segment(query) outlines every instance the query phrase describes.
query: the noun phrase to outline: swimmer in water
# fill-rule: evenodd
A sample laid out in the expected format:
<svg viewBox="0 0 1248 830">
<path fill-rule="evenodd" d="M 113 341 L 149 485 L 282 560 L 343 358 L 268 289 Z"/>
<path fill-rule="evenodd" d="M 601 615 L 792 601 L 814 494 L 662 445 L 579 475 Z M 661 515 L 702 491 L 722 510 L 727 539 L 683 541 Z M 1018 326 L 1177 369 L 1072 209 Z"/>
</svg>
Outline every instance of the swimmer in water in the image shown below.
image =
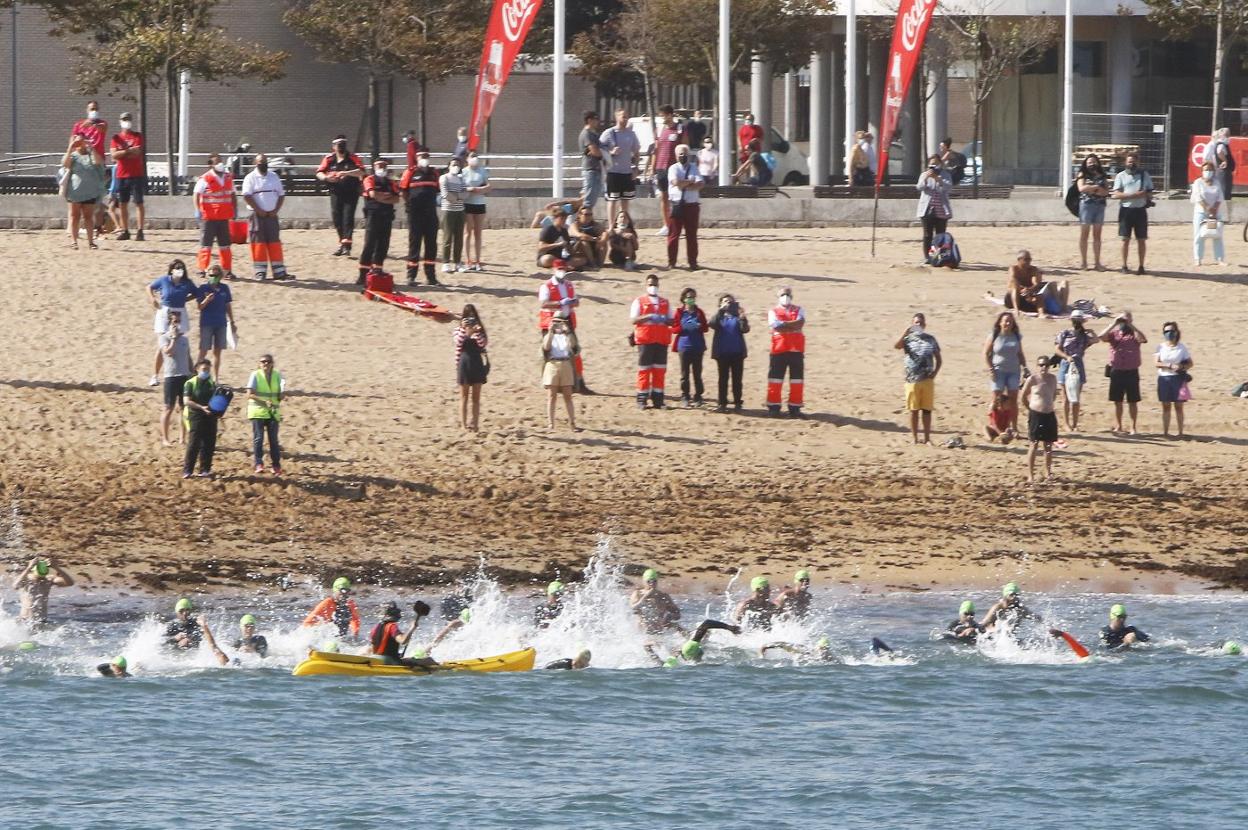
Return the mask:
<svg viewBox="0 0 1248 830">
<path fill-rule="evenodd" d="M 738 636 L 741 632 L 741 627 L 710 619 L 701 622 L 692 636 L 682 646 L 678 654 L 670 656 L 665 659 L 659 657 L 653 644 L 646 643 L 643 647 L 656 665 L 670 668 L 680 665 L 682 661 L 695 664 L 702 661 L 704 654 L 703 640 L 711 630 L 726 630 Z"/>
<path fill-rule="evenodd" d="M 581 649 L 574 658 L 565 658 L 551 662 L 543 667 L 547 670 L 581 670 L 589 667 L 592 657 L 590 649 Z"/>
<path fill-rule="evenodd" d="M 944 639 L 973 644 L 983 629 L 976 621 L 974 603 L 968 600 L 961 603 L 958 618 L 951 622 L 944 633 Z"/>
<path fill-rule="evenodd" d="M 563 609 L 563 596 L 565 587 L 563 582 L 556 579 L 548 584 L 546 592 L 546 601 L 537 607 L 534 612 L 534 620 L 536 627 L 545 628 L 560 615 Z"/>
<path fill-rule="evenodd" d="M 240 620 L 240 637 L 233 641 L 233 649 L 241 653 L 253 653 L 262 658 L 267 657 L 268 648 L 267 639 L 262 635 L 256 633 L 257 624 L 256 617 L 251 614 L 244 614 Z"/>
<path fill-rule="evenodd" d="M 102 676 L 113 678 L 129 678 L 134 676 L 127 672 L 128 664 L 127 659 L 123 656 L 117 656 L 110 662 L 97 665 L 97 669 Z"/>
<path fill-rule="evenodd" d="M 430 612 L 429 606 L 422 602 L 415 603 L 413 607 L 416 619 L 408 632 L 401 632 L 398 622 L 402 617 L 402 612 L 396 603 L 390 602 L 383 611 L 383 620 L 373 628 L 370 638 L 372 654 L 380 657 L 388 665 L 402 665 L 410 667 L 428 667 L 437 665 L 436 661 L 426 656 L 407 658 L 402 657 L 402 649 L 406 648 L 421 619 Z"/>
<path fill-rule="evenodd" d="M 797 619 L 803 619 L 808 615 L 811 602 L 813 598 L 809 590 L 811 579 L 809 569 L 800 569 L 795 574 L 793 584 L 780 591 L 776 600 L 777 614 Z"/>
<path fill-rule="evenodd" d="M 751 579 L 751 596 L 740 602 L 734 613 L 734 621 L 748 629 L 756 628 L 770 631 L 773 617 L 777 612 L 777 606 L 771 602 L 769 580 L 761 575 Z"/>
<path fill-rule="evenodd" d="M 12 584 L 13 589 L 20 592 L 21 605 L 19 615 L 19 619 L 33 626 L 42 626 L 47 624 L 47 610 L 49 596 L 53 587 L 71 587 L 74 583 L 73 578 L 57 565 L 50 557 L 32 559 L 27 566 L 15 579 Z"/>
<path fill-rule="evenodd" d="M 760 649 L 760 656 L 766 657 L 768 650 L 781 650 L 804 659 L 813 660 L 821 662 L 832 662 L 836 660 L 836 656 L 831 651 L 829 638 L 823 635 L 815 644 L 813 648 L 786 642 L 775 642 L 764 645 Z"/>
<path fill-rule="evenodd" d="M 680 630 L 676 623 L 681 617 L 681 613 L 670 595 L 658 588 L 659 573 L 651 567 L 642 574 L 643 586 L 635 590 L 630 599 L 630 607 L 640 619 L 644 631 L 648 634 L 659 634 L 669 629 Z"/>
<path fill-rule="evenodd" d="M 1022 604 L 1021 597 L 1021 591 L 1017 583 L 1009 582 L 1002 588 L 1002 599 L 993 605 L 979 624 L 981 632 L 993 631 L 1000 622 L 1006 630 L 1012 630 L 1021 622 L 1026 619 L 1042 620 L 1041 616 L 1033 612 Z"/>
<path fill-rule="evenodd" d="M 417 656 L 425 656 L 445 638 L 455 631 L 463 627 L 471 621 L 471 612 L 468 608 L 464 608 L 459 613 L 458 617 L 448 622 L 436 636 L 427 648 L 418 650 Z"/>
<path fill-rule="evenodd" d="M 361 624 L 358 609 L 354 601 L 350 598 L 352 583 L 347 577 L 338 577 L 333 584 L 333 593 L 319 603 L 308 615 L 303 622 L 303 626 L 313 626 L 325 623 L 332 623 L 336 626 L 340 639 L 349 636 L 358 637 Z"/>
<path fill-rule="evenodd" d="M 1103 646 L 1110 649 L 1125 648 L 1137 643 L 1149 642 L 1150 638 L 1147 634 L 1134 627 L 1126 624 L 1127 614 L 1125 607 L 1121 604 L 1116 604 L 1111 607 L 1109 614 L 1109 624 L 1100 630 L 1100 641 Z"/>
<path fill-rule="evenodd" d="M 176 650 L 187 651 L 198 649 L 203 636 L 200 621 L 191 617 L 191 613 L 194 609 L 192 601 L 185 597 L 179 599 L 175 605 L 175 612 L 176 618 L 167 625 L 165 633 L 165 645 Z"/>
</svg>

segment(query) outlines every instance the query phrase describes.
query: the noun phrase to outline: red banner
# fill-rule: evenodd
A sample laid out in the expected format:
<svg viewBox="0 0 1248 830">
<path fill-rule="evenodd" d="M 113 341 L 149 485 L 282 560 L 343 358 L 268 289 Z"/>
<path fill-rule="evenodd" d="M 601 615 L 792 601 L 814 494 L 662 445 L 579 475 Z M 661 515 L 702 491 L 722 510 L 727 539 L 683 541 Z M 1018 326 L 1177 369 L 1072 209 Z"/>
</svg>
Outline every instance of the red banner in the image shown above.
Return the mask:
<svg viewBox="0 0 1248 830">
<path fill-rule="evenodd" d="M 882 182 L 887 170 L 888 152 L 905 98 L 916 67 L 929 26 L 937 4 L 937 0 L 902 0 L 896 20 L 889 59 L 878 144 L 877 186 Z M 921 149 L 921 140 L 911 142 L 914 151 Z"/>
<path fill-rule="evenodd" d="M 1190 139 L 1188 162 L 1188 183 L 1193 182 L 1201 176 L 1201 168 L 1208 152 L 1209 160 L 1213 161 L 1213 146 L 1209 135 L 1197 135 Z M 1248 185 L 1248 138 L 1230 135 L 1228 142 L 1232 156 L 1236 164 L 1232 182 L 1236 185 Z"/>
<path fill-rule="evenodd" d="M 486 33 L 485 42 L 477 78 L 468 142 L 469 149 L 476 149 L 481 139 L 481 135 L 540 7 L 542 0 L 496 0 Z"/>
</svg>

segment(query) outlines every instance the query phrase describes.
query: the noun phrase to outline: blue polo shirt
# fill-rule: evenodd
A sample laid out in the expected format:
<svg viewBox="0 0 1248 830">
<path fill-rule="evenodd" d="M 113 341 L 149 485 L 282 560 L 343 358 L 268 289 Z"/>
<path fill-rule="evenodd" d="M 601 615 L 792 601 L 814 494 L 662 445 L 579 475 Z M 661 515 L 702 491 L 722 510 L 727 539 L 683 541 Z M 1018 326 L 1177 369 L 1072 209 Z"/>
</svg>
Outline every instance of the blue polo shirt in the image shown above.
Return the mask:
<svg viewBox="0 0 1248 830">
<path fill-rule="evenodd" d="M 216 328 L 226 326 L 228 322 L 227 307 L 233 301 L 230 287 L 222 283 L 215 286 L 209 283 L 199 288 L 201 301 L 206 301 L 209 296 L 215 295 L 214 299 L 200 309 L 200 328 Z"/>
<path fill-rule="evenodd" d="M 158 291 L 162 305 L 172 309 L 181 310 L 185 308 L 188 298 L 200 299 L 201 291 L 188 277 L 184 277 L 180 283 L 175 283 L 170 275 L 166 274 L 151 282 L 148 288 Z"/>
</svg>

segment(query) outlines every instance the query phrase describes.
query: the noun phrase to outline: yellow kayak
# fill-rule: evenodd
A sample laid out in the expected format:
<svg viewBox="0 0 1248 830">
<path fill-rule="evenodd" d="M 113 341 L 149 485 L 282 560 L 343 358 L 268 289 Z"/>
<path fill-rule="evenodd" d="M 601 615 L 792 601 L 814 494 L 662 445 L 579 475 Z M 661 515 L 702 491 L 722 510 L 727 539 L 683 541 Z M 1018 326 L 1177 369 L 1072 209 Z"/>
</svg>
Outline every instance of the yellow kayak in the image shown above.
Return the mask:
<svg viewBox="0 0 1248 830">
<path fill-rule="evenodd" d="M 444 662 L 431 667 L 412 667 L 388 664 L 377 658 L 311 650 L 308 659 L 298 664 L 291 673 L 296 676 L 329 675 L 362 676 L 418 676 L 444 672 L 468 671 L 473 672 L 515 672 L 532 670 L 535 662 L 535 648 L 527 649 L 493 656 Z"/>
</svg>

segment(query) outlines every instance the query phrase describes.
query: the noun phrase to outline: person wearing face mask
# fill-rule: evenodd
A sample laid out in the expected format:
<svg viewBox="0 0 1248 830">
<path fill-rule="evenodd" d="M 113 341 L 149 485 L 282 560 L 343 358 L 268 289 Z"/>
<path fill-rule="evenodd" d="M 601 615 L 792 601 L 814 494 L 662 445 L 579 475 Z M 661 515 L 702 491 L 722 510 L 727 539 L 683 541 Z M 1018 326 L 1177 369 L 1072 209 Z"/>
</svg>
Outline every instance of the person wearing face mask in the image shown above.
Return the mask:
<svg viewBox="0 0 1248 830">
<path fill-rule="evenodd" d="M 714 147 L 714 142 L 709 135 L 701 140 L 701 148 L 697 153 L 698 172 L 705 182 L 712 182 L 717 180 L 719 165 L 719 153 Z"/>
<path fill-rule="evenodd" d="M 1184 438 L 1184 402 L 1191 398 L 1186 386 L 1190 378 L 1188 372 L 1194 365 L 1190 351 L 1180 340 L 1180 329 L 1175 321 L 1163 323 L 1163 342 L 1157 347 L 1155 359 L 1158 374 L 1157 385 L 1158 399 L 1162 406 L 1163 436 L 1170 438 L 1171 409 L 1173 409 L 1176 421 L 1178 438 Z"/>
<path fill-rule="evenodd" d="M 569 320 L 570 312 L 564 308 L 555 313 L 542 339 L 543 373 L 543 384 L 548 394 L 547 408 L 548 426 L 552 431 L 555 427 L 555 414 L 558 398 L 563 397 L 570 427 L 574 431 L 578 431 L 575 420 L 575 411 L 572 396 L 578 375 L 574 367 L 581 351 L 575 331 Z"/>
<path fill-rule="evenodd" d="M 1058 334 L 1055 339 L 1056 353 L 1062 359 L 1057 376 L 1057 384 L 1063 394 L 1064 408 L 1064 421 L 1068 431 L 1078 430 L 1080 408 L 1081 392 L 1087 377 L 1085 365 L 1085 353 L 1090 346 L 1098 342 L 1098 337 L 1085 329 L 1085 315 L 1078 309 L 1071 313 L 1071 327 Z"/>
<path fill-rule="evenodd" d="M 1216 169 L 1214 179 L 1219 185 L 1224 201 L 1224 212 L 1226 221 L 1230 222 L 1235 169 L 1237 165 L 1229 143 L 1230 131 L 1229 127 L 1222 127 L 1214 134 L 1212 150 L 1205 154 L 1214 164 Z"/>
<path fill-rule="evenodd" d="M 747 113 L 743 119 L 743 123 L 738 132 L 739 163 L 743 163 L 749 159 L 751 143 L 758 140 L 760 148 L 763 144 L 764 134 L 762 127 L 756 124 L 754 113 Z"/>
<path fill-rule="evenodd" d="M 801 410 L 804 400 L 804 353 L 805 345 L 804 330 L 805 318 L 803 309 L 792 302 L 792 289 L 786 285 L 779 290 L 778 304 L 769 311 L 768 320 L 771 333 L 771 349 L 768 375 L 767 398 L 768 416 L 779 417 L 783 387 L 786 371 L 789 378 L 788 413 L 791 418 L 802 418 Z"/>
<path fill-rule="evenodd" d="M 631 217 L 627 211 L 619 211 L 608 234 L 608 245 L 607 258 L 614 265 L 621 266 L 627 271 L 636 271 L 636 259 L 639 246 L 639 239 L 632 222 Z"/>
<path fill-rule="evenodd" d="M 231 239 L 229 225 L 236 215 L 237 201 L 232 174 L 228 173 L 220 155 L 214 152 L 208 157 L 209 166 L 203 175 L 198 178 L 193 190 L 193 199 L 197 212 L 201 218 L 201 236 L 197 262 L 201 277 L 211 265 L 212 247 L 215 242 L 218 247 L 220 262 L 228 280 L 233 280 Z"/>
<path fill-rule="evenodd" d="M 200 327 L 199 352 L 197 360 L 203 360 L 211 350 L 213 354 L 213 375 L 220 376 L 221 354 L 228 345 L 230 331 L 237 337 L 237 330 L 232 307 L 233 301 L 230 286 L 222 284 L 223 272 L 220 265 L 211 265 L 207 271 L 208 283 L 200 288 L 200 297 L 198 304 Z"/>
<path fill-rule="evenodd" d="M 161 351 L 163 355 L 163 393 L 164 406 L 160 423 L 160 434 L 163 446 L 171 446 L 169 428 L 174 412 L 184 405 L 183 392 L 186 381 L 191 377 L 191 357 L 189 341 L 181 325 L 181 320 L 184 315 L 184 311 L 172 310 L 168 314 L 168 328 L 161 338 Z M 179 443 L 186 443 L 186 423 L 179 422 Z"/>
<path fill-rule="evenodd" d="M 718 387 L 717 412 L 727 411 L 729 382 L 732 386 L 734 410 L 740 412 L 743 407 L 743 365 L 748 352 L 744 335 L 750 331 L 749 319 L 732 294 L 721 294 L 718 309 L 708 326 L 715 331 L 712 344 L 711 355 L 718 365 Z"/>
<path fill-rule="evenodd" d="M 368 272 L 382 273 L 388 252 L 396 205 L 401 199 L 397 183 L 390 178 L 387 160 L 380 158 L 374 161 L 372 175 L 364 179 L 363 185 L 365 228 L 365 238 L 359 261 L 357 284 L 364 286 Z"/>
<path fill-rule="evenodd" d="M 452 158 L 460 163 L 461 167 L 463 166 L 468 154 L 468 129 L 462 126 L 457 129 L 456 140 L 452 154 Z"/>
<path fill-rule="evenodd" d="M 1057 391 L 1057 380 L 1050 370 L 1050 358 L 1042 354 L 1037 360 L 1038 372 L 1028 376 L 1019 394 L 1028 411 L 1028 435 L 1030 442 L 1028 453 L 1028 482 L 1034 481 L 1035 471 L 1035 457 L 1040 444 L 1044 446 L 1044 480 L 1048 481 L 1052 475 L 1052 447 L 1058 440 L 1058 424 L 1055 411 L 1055 403 Z"/>
<path fill-rule="evenodd" d="M 448 273 L 466 270 L 462 258 L 464 230 L 464 192 L 465 186 L 460 158 L 453 158 L 448 167 L 447 172 L 439 178 L 439 191 L 441 198 L 442 224 L 442 238 L 441 255 L 443 262 L 443 272 Z"/>
<path fill-rule="evenodd" d="M 910 416 L 910 426 L 913 443 L 919 444 L 918 427 L 921 416 L 923 430 L 923 444 L 930 443 L 932 412 L 934 408 L 934 382 L 942 366 L 943 361 L 938 341 L 925 330 L 926 320 L 924 313 L 915 313 L 912 318 L 911 323 L 894 344 L 895 349 L 903 351 L 904 359 L 906 408 Z"/>
<path fill-rule="evenodd" d="M 603 174 L 603 152 L 599 143 L 601 128 L 601 120 L 597 112 L 587 110 L 583 115 L 584 127 L 577 140 L 581 150 L 582 187 L 580 195 L 584 206 L 592 209 L 603 194 L 604 187 Z"/>
<path fill-rule="evenodd" d="M 1092 236 L 1095 270 L 1105 270 L 1101 260 L 1102 237 L 1106 200 L 1109 195 L 1109 180 L 1097 155 L 1089 154 L 1083 161 L 1075 183 L 1079 192 L 1080 251 L 1083 271 L 1088 269 L 1087 257 L 1088 237 Z"/>
<path fill-rule="evenodd" d="M 916 187 L 920 194 L 916 216 L 922 221 L 923 227 L 922 251 L 926 262 L 930 251 L 935 234 L 944 234 L 947 230 L 947 223 L 952 217 L 952 211 L 949 195 L 953 185 L 947 170 L 944 169 L 938 156 L 933 155 L 928 158 L 927 168 L 919 178 Z"/>
<path fill-rule="evenodd" d="M 668 268 L 675 268 L 678 260 L 680 234 L 684 232 L 686 240 L 686 250 L 690 271 L 698 270 L 698 234 L 700 215 L 700 192 L 705 182 L 695 165 L 691 162 L 690 149 L 687 145 L 682 144 L 676 147 L 675 163 L 670 166 L 666 177 L 669 184 L 668 199 L 671 204 L 667 238 Z"/>
<path fill-rule="evenodd" d="M 108 122 L 102 118 L 97 101 L 93 100 L 87 102 L 86 117 L 75 123 L 71 131 L 71 136 L 81 136 L 91 148 L 103 158 L 106 154 L 106 143 L 108 128 Z"/>
<path fill-rule="evenodd" d="M 194 475 L 196 459 L 199 460 L 200 478 L 211 478 L 217 437 L 219 416 L 209 408 L 209 403 L 216 391 L 217 386 L 212 374 L 212 364 L 206 359 L 200 359 L 195 366 L 196 374 L 184 382 L 182 394 L 184 402 L 184 420 L 190 434 L 184 458 L 182 478 L 189 479 Z"/>
<path fill-rule="evenodd" d="M 479 313 L 474 304 L 466 304 L 453 334 L 457 372 L 457 384 L 460 390 L 460 428 L 474 432 L 478 430 L 480 409 L 480 398 L 482 387 L 487 381 L 489 372 L 488 337 Z"/>
<path fill-rule="evenodd" d="M 119 206 L 118 210 L 121 232 L 116 238 L 120 240 L 130 240 L 128 204 L 133 200 L 136 214 L 136 241 L 144 241 L 145 208 L 144 203 L 146 176 L 144 138 L 142 134 L 133 128 L 132 114 L 127 112 L 120 115 L 121 132 L 113 136 L 110 143 L 110 155 L 116 166 L 114 173 Z"/>
<path fill-rule="evenodd" d="M 674 108 L 670 105 L 664 105 L 659 108 L 660 120 L 654 146 L 647 161 L 646 175 L 653 177 L 655 191 L 659 194 L 661 214 L 663 225 L 655 235 L 664 236 L 670 233 L 672 199 L 669 186 L 669 173 L 679 147 L 688 145 L 683 143 L 684 136 L 682 130 L 675 121 Z"/>
<path fill-rule="evenodd" d="M 349 256 L 351 251 L 356 209 L 361 192 L 362 182 L 366 174 L 363 164 L 357 155 L 349 152 L 347 138 L 340 134 L 333 139 L 331 152 L 324 156 L 316 172 L 316 178 L 326 184 L 330 195 L 331 218 L 338 237 L 339 245 L 333 256 Z"/>
<path fill-rule="evenodd" d="M 157 339 L 157 349 L 153 374 L 149 386 L 160 386 L 164 355 L 161 342 L 168 330 L 170 313 L 175 311 L 179 313 L 181 330 L 184 334 L 189 331 L 189 317 L 186 313 L 187 300 L 200 300 L 203 292 L 188 277 L 185 263 L 178 258 L 170 263 L 167 273 L 147 285 L 145 294 L 155 310 L 153 329 Z"/>
<path fill-rule="evenodd" d="M 68 224 L 71 248 L 76 250 L 78 246 L 78 233 L 80 225 L 84 227 L 89 249 L 94 250 L 98 248 L 95 238 L 95 212 L 97 204 L 105 193 L 106 172 L 101 159 L 92 149 L 88 142 L 82 136 L 75 136 L 70 139 L 68 148 L 61 162 L 61 191 L 69 206 L 69 219 Z"/>
<path fill-rule="evenodd" d="M 483 270 L 481 258 L 482 239 L 486 213 L 486 195 L 490 192 L 489 172 L 480 156 L 474 151 L 469 151 L 467 158 L 467 168 L 463 174 L 465 189 L 464 208 L 465 231 L 467 252 L 468 270 L 479 272 Z"/>
<path fill-rule="evenodd" d="M 667 349 L 671 340 L 671 328 L 673 317 L 669 301 L 659 295 L 659 276 L 651 273 L 646 279 L 646 293 L 632 302 L 630 309 L 630 319 L 634 326 L 632 339 L 638 350 L 637 395 L 637 408 L 645 411 L 647 400 L 652 401 L 653 409 L 664 409 L 665 381 L 667 362 Z"/>
<path fill-rule="evenodd" d="M 408 230 L 407 285 L 416 285 L 422 267 L 428 285 L 439 285 L 436 275 L 437 239 L 439 227 L 438 213 L 439 171 L 429 163 L 429 152 L 423 149 L 416 151 L 414 164 L 405 171 L 398 187 L 405 198 Z"/>
<path fill-rule="evenodd" d="M 1196 267 L 1202 266 L 1206 238 L 1205 234 L 1206 228 L 1217 232 L 1212 238 L 1214 255 L 1218 265 L 1226 265 L 1225 257 L 1222 216 L 1225 197 L 1216 178 L 1216 169 L 1213 162 L 1207 160 L 1202 166 L 1201 176 L 1192 183 L 1190 199 L 1193 205 L 1193 249 L 1194 263 Z"/>
<path fill-rule="evenodd" d="M 1133 325 L 1133 318 L 1129 309 L 1120 315 L 1097 336 L 1109 345 L 1109 400 L 1115 404 L 1115 422 L 1114 433 L 1123 433 L 1123 404 L 1125 399 L 1128 406 L 1131 423 L 1130 435 L 1137 434 L 1138 403 L 1141 399 L 1139 372 L 1141 361 L 1141 345 L 1148 341 L 1144 333 Z"/>
<path fill-rule="evenodd" d="M 577 324 L 576 309 L 580 301 L 576 296 L 575 288 L 567 273 L 567 262 L 562 259 L 555 259 L 551 265 L 553 272 L 552 277 L 543 283 L 538 292 L 539 306 L 538 329 L 544 339 L 555 315 L 562 311 L 570 329 L 575 331 Z M 575 373 L 574 390 L 580 394 L 592 395 L 596 394 L 585 385 L 582 357 L 579 346 L 572 358 Z"/>
<path fill-rule="evenodd" d="M 702 375 L 703 359 L 706 350 L 705 335 L 709 327 L 704 312 L 698 307 L 695 288 L 687 287 L 681 293 L 681 306 L 675 314 L 672 327 L 675 338 L 671 349 L 679 354 L 681 377 L 681 401 L 686 408 L 703 405 L 704 384 Z"/>
<path fill-rule="evenodd" d="M 1151 176 L 1139 167 L 1138 156 L 1133 153 L 1125 157 L 1126 167 L 1115 176 L 1110 197 L 1120 202 L 1118 222 L 1120 238 L 1122 242 L 1122 273 L 1129 273 L 1128 261 L 1131 236 L 1136 236 L 1138 265 L 1137 274 L 1145 274 L 1145 259 L 1148 234 L 1148 217 L 1147 210 L 1152 200 L 1153 187 Z"/>
<path fill-rule="evenodd" d="M 274 281 L 295 278 L 286 269 L 280 235 L 280 222 L 278 214 L 285 200 L 284 186 L 279 176 L 269 169 L 267 157 L 263 154 L 257 154 L 254 158 L 254 169 L 243 178 L 242 194 L 245 202 L 252 211 L 249 223 L 249 236 L 255 279 L 265 281 L 270 267 Z"/>
</svg>

